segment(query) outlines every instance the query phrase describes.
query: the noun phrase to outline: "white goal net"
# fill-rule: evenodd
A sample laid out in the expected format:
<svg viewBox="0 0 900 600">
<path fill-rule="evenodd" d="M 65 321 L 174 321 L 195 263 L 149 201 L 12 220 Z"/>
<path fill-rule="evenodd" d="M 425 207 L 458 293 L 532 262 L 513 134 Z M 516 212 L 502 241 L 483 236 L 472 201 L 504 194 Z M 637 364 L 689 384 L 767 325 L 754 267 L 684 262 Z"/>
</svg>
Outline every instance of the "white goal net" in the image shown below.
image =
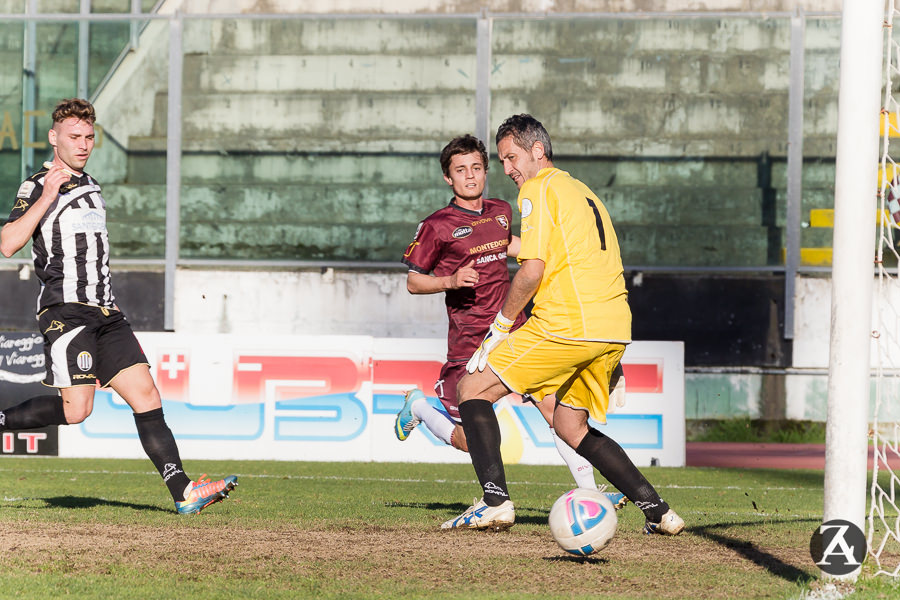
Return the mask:
<svg viewBox="0 0 900 600">
<path fill-rule="evenodd" d="M 870 554 L 875 564 L 875 573 L 896 576 L 900 573 L 900 447 L 900 344 L 900 282 L 898 278 L 900 218 L 900 169 L 895 161 L 900 159 L 900 47 L 892 28 L 896 13 L 894 0 L 888 0 L 885 22 L 885 59 L 884 101 L 882 107 L 882 147 L 879 189 L 878 242 L 876 252 L 877 280 L 874 303 L 873 360 L 876 368 L 873 426 L 870 434 L 874 451 L 867 537 Z"/>
</svg>

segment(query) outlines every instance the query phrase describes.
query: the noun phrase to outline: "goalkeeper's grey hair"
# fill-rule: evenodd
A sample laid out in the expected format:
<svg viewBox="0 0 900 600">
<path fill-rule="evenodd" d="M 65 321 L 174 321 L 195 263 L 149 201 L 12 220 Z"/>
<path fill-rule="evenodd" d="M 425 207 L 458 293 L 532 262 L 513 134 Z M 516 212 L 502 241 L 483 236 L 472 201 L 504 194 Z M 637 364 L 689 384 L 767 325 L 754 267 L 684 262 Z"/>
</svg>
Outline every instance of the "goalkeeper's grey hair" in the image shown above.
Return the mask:
<svg viewBox="0 0 900 600">
<path fill-rule="evenodd" d="M 506 137 L 512 136 L 514 143 L 524 149 L 530 151 L 535 142 L 541 142 L 544 148 L 545 157 L 552 160 L 552 149 L 550 137 L 542 123 L 529 114 L 519 114 L 507 118 L 498 128 L 495 140 L 497 144 Z"/>
</svg>

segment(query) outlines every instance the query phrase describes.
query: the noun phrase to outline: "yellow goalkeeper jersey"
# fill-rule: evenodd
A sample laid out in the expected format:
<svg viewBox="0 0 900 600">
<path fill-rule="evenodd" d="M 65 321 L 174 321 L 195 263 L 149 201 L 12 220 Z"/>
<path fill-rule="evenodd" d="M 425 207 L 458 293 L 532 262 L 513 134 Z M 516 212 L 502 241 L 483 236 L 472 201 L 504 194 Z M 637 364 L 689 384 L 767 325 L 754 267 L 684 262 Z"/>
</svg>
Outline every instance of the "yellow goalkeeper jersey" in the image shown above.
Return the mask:
<svg viewBox="0 0 900 600">
<path fill-rule="evenodd" d="M 516 260 L 541 259 L 545 266 L 543 277 L 535 296 L 532 317 L 547 333 L 567 339 L 611 341 L 626 343 L 631 342 L 631 314 L 627 299 L 623 267 L 617 238 L 608 212 L 595 194 L 583 183 L 558 168 L 545 168 L 522 185 L 517 201 L 521 214 L 521 249 Z"/>
</svg>

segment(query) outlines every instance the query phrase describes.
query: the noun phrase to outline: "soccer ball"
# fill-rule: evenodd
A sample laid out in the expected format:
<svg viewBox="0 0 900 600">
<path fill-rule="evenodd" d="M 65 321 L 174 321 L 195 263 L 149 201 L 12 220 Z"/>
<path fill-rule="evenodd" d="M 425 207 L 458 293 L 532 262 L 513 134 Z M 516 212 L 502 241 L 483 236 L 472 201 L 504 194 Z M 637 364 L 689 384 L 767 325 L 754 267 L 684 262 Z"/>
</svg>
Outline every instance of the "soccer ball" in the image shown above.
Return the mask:
<svg viewBox="0 0 900 600">
<path fill-rule="evenodd" d="M 615 509 L 610 500 L 602 493 L 596 490 L 577 488 L 564 494 L 556 500 L 551 509 L 549 517 L 549 524 L 552 536 L 562 549 L 574 555 L 585 556 L 603 549 L 613 537 L 617 526 L 617 517 Z"/>
</svg>

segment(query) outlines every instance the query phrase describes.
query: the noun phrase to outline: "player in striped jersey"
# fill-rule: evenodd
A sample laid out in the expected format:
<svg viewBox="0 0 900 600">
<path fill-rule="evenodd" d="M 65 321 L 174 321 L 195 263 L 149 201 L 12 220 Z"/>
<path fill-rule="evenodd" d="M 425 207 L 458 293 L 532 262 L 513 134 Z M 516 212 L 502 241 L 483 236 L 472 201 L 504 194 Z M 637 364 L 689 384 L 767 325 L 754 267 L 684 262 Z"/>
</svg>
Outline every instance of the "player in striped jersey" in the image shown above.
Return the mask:
<svg viewBox="0 0 900 600">
<path fill-rule="evenodd" d="M 205 475 L 193 481 L 185 474 L 175 440 L 164 418 L 160 397 L 149 370 L 149 364 L 129 324 L 115 302 L 110 283 L 109 252 L 105 205 L 99 184 L 83 170 L 94 148 L 94 106 L 82 99 L 62 100 L 54 110 L 48 138 L 54 157 L 20 186 L 9 218 L 0 231 L 0 253 L 9 258 L 31 240 L 34 265 L 41 287 L 37 302 L 38 322 L 43 334 L 47 373 L 43 384 L 58 389 L 58 393 L 36 397 L 0 412 L 0 431 L 80 423 L 92 412 L 96 384 L 114 389 L 132 408 L 140 442 L 168 487 L 179 513 L 198 513 L 205 507 L 224 498 L 237 484 L 235 475 L 211 482 Z"/>
<path fill-rule="evenodd" d="M 609 214 L 599 199 L 586 185 L 553 166 L 551 140 L 541 122 L 525 114 L 508 118 L 496 133 L 497 151 L 505 172 L 519 187 L 518 205 L 521 213 L 521 246 L 517 258 L 521 266 L 486 336 L 467 364 L 468 375 L 459 382 L 459 410 L 474 468 L 484 492 L 484 498 L 455 519 L 445 522 L 444 528 L 464 527 L 503 529 L 513 525 L 516 513 L 508 492 L 500 450 L 500 428 L 491 405 L 510 391 L 532 395 L 538 402 L 549 401 L 551 392 L 556 392 L 553 421 L 557 434 L 645 513 L 645 532 L 676 535 L 682 531 L 685 522 L 666 504 L 617 443 L 588 424 L 588 417 L 605 424 L 609 398 L 609 380 L 631 338 L 631 317 L 618 241 Z M 510 333 L 513 324 L 533 297 L 534 309 L 525 324 Z"/>
</svg>

